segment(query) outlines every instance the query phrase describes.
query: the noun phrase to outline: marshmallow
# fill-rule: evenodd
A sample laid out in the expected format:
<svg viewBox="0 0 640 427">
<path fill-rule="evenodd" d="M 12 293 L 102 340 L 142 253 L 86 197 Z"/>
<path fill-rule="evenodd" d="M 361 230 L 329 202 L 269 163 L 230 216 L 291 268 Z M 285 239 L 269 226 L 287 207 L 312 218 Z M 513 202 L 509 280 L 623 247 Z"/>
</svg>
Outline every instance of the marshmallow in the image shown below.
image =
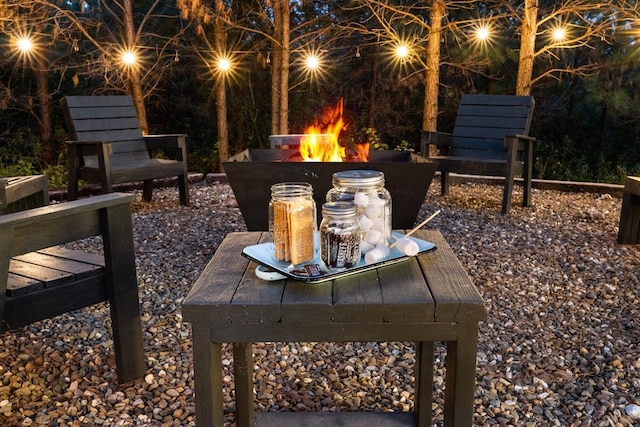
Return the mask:
<svg viewBox="0 0 640 427">
<path fill-rule="evenodd" d="M 390 254 L 390 250 L 388 246 L 384 245 L 377 245 L 374 249 L 370 251 L 365 254 L 365 263 L 370 264 L 378 262 L 387 258 Z"/>
<path fill-rule="evenodd" d="M 397 247 L 399 251 L 408 256 L 415 256 L 419 251 L 419 247 L 417 243 L 413 239 L 406 237 L 402 237 L 395 242 L 395 247 Z"/>
<path fill-rule="evenodd" d="M 378 218 L 374 219 L 370 228 L 378 231 L 383 232 L 385 231 L 385 222 L 383 218 Z"/>
<path fill-rule="evenodd" d="M 361 252 L 363 255 L 367 253 L 375 248 L 375 245 L 370 243 L 365 240 L 362 240 L 360 243 L 360 248 Z"/>
<path fill-rule="evenodd" d="M 382 232 L 376 230 L 370 229 L 365 233 L 364 240 L 374 245 L 378 244 L 378 243 L 384 236 Z"/>
<path fill-rule="evenodd" d="M 384 206 L 380 204 L 371 204 L 371 203 L 366 207 L 365 211 L 366 215 L 370 218 L 377 218 L 382 216 L 384 212 Z"/>
<path fill-rule="evenodd" d="M 356 192 L 354 195 L 354 202 L 357 206 L 366 207 L 369 203 L 369 197 L 366 193 L 362 192 Z"/>
<path fill-rule="evenodd" d="M 358 222 L 360 226 L 361 232 L 365 233 L 372 227 L 373 223 L 374 222 L 365 215 L 360 215 L 358 218 Z"/>
</svg>

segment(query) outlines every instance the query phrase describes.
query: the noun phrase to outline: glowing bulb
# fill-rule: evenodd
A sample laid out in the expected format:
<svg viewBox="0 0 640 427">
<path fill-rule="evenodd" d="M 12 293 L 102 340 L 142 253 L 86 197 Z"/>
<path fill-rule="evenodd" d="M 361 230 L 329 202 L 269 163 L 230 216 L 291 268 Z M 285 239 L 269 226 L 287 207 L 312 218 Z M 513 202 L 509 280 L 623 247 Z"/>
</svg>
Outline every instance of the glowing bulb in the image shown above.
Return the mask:
<svg viewBox="0 0 640 427">
<path fill-rule="evenodd" d="M 21 37 L 17 42 L 17 46 L 20 51 L 26 53 L 32 50 L 33 48 L 33 43 L 31 39 L 27 37 Z"/>
<path fill-rule="evenodd" d="M 130 66 L 135 64 L 137 60 L 136 54 L 132 51 L 127 51 L 122 53 L 122 55 L 121 59 L 124 64 Z"/>
<path fill-rule="evenodd" d="M 408 56 L 409 52 L 409 48 L 405 45 L 398 45 L 395 52 L 397 57 L 400 58 L 404 58 Z"/>
<path fill-rule="evenodd" d="M 553 30 L 552 36 L 555 41 L 560 41 L 564 40 L 566 36 L 566 32 L 564 28 L 558 27 Z"/>
<path fill-rule="evenodd" d="M 481 41 L 487 40 L 490 36 L 490 32 L 488 27 L 484 26 L 485 27 L 481 27 L 477 28 L 476 33 L 476 38 Z"/>
<path fill-rule="evenodd" d="M 229 71 L 231 68 L 231 61 L 227 58 L 220 58 L 218 61 L 218 62 L 217 66 L 220 71 L 225 72 Z"/>
<path fill-rule="evenodd" d="M 320 64 L 320 61 L 318 57 L 314 55 L 312 55 L 307 57 L 306 62 L 306 67 L 311 70 L 315 70 L 319 68 Z"/>
</svg>

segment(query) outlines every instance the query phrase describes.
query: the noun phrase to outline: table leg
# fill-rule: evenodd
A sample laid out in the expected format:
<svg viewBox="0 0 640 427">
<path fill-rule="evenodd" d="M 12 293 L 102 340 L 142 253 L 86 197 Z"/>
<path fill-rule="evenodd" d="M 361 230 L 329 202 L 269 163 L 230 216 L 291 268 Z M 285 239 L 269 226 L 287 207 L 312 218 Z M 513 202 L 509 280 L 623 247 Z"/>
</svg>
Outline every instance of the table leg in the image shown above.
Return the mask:
<svg viewBox="0 0 640 427">
<path fill-rule="evenodd" d="M 250 427 L 253 423 L 254 408 L 253 407 L 253 372 L 252 349 L 252 343 L 233 343 L 234 370 L 235 386 L 236 410 L 236 427 Z"/>
<path fill-rule="evenodd" d="M 433 387 L 434 357 L 434 346 L 433 342 L 416 342 L 416 364 L 415 368 L 416 374 L 415 405 L 415 411 L 417 415 L 417 420 L 418 426 L 423 427 L 431 426 L 432 420 Z"/>
<path fill-rule="evenodd" d="M 447 342 L 445 403 L 444 422 L 445 427 L 456 427 L 471 426 L 473 421 L 476 366 L 478 331 L 478 323 L 459 323 L 457 327 L 457 341 Z"/>
<path fill-rule="evenodd" d="M 196 416 L 196 426 L 201 427 L 224 427 L 222 367 L 221 343 L 215 343 L 211 341 L 211 324 L 192 324 L 194 370 L 195 386 Z"/>
</svg>

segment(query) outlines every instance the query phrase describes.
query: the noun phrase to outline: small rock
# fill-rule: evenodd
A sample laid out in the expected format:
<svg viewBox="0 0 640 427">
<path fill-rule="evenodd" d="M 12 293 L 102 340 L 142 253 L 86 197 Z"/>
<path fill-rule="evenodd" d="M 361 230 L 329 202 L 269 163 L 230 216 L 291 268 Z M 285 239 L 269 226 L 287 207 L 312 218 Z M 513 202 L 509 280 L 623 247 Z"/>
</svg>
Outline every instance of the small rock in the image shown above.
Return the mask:
<svg viewBox="0 0 640 427">
<path fill-rule="evenodd" d="M 640 406 L 639 406 L 635 404 L 630 404 L 625 406 L 625 413 L 635 420 L 640 420 Z"/>
</svg>

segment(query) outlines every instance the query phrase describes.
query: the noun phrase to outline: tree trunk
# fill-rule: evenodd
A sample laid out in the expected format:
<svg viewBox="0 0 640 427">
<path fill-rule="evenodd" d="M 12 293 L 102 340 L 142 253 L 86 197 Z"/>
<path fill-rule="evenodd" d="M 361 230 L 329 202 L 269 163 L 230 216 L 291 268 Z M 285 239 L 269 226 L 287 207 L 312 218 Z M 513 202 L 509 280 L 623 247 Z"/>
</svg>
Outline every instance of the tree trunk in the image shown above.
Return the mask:
<svg viewBox="0 0 640 427">
<path fill-rule="evenodd" d="M 141 82 L 137 64 L 133 64 L 128 70 L 128 83 L 129 89 L 138 117 L 141 130 L 144 135 L 148 134 L 148 125 L 144 100 L 144 94 L 142 90 Z M 132 0 L 125 0 L 123 4 L 123 19 L 125 40 L 127 48 L 132 49 L 135 47 L 135 29 L 133 19 L 133 11 Z"/>
<path fill-rule="evenodd" d="M 280 107 L 281 111 L 280 116 L 280 130 L 281 134 L 288 134 L 288 120 L 289 106 L 288 102 L 289 86 L 290 54 L 290 9 L 288 0 L 283 0 L 282 15 L 282 24 L 283 28 L 282 33 L 282 63 L 281 74 L 282 74 L 280 82 L 281 86 Z"/>
<path fill-rule="evenodd" d="M 433 0 L 430 14 L 430 23 L 429 34 L 427 46 L 426 61 L 425 94 L 422 129 L 426 131 L 437 131 L 439 80 L 440 50 L 442 23 L 445 13 L 445 3 L 441 0 Z M 429 146 L 430 155 L 435 155 L 435 147 Z"/>
<path fill-rule="evenodd" d="M 274 54 L 272 70 L 272 134 L 288 134 L 288 114 L 289 110 L 288 103 L 290 59 L 290 12 L 288 0 L 278 0 L 274 2 Z"/>
<path fill-rule="evenodd" d="M 521 95 L 528 96 L 531 92 L 531 82 L 535 52 L 535 45 L 537 26 L 538 0 L 525 0 L 525 6 L 521 33 L 520 52 L 516 88 L 516 95 Z"/>
<path fill-rule="evenodd" d="M 40 138 L 43 149 L 43 154 L 42 161 L 46 166 L 54 164 L 54 157 L 56 149 L 54 145 L 55 140 L 53 131 L 51 115 L 51 96 L 49 92 L 48 81 L 48 67 L 44 58 L 40 55 L 36 55 L 37 61 L 37 68 L 35 71 L 37 78 L 37 87 L 39 110 L 40 132 Z"/>
<path fill-rule="evenodd" d="M 273 3 L 274 15 L 274 31 L 272 45 L 271 78 L 271 110 L 272 114 L 271 121 L 271 133 L 274 135 L 281 134 L 280 129 L 280 96 L 282 72 L 281 73 L 282 59 L 282 15 L 281 11 L 283 2 L 278 0 Z"/>
<path fill-rule="evenodd" d="M 218 138 L 218 148 L 220 165 L 229 158 L 229 139 L 227 111 L 226 90 L 226 75 L 220 72 L 216 87 L 216 105 Z M 225 0 L 215 0 L 216 19 L 215 23 L 214 34 L 215 45 L 217 52 L 226 52 L 226 44 L 227 38 L 222 17 L 228 16 L 228 12 L 225 8 Z"/>
</svg>

